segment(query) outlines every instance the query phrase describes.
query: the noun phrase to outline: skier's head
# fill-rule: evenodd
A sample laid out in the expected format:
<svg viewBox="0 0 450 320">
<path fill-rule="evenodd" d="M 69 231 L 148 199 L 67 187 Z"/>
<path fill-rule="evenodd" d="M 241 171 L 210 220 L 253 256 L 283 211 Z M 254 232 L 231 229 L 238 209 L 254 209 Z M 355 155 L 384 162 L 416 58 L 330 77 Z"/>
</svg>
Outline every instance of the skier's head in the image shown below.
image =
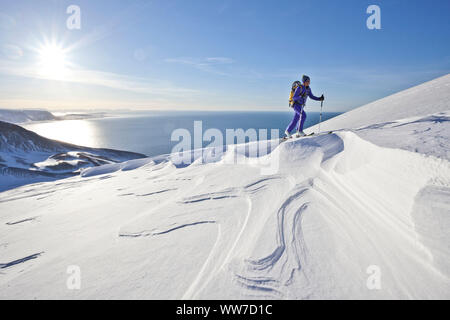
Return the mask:
<svg viewBox="0 0 450 320">
<path fill-rule="evenodd" d="M 302 81 L 305 86 L 309 86 L 310 82 L 310 80 L 309 76 L 305 75 L 303 75 L 302 80 Z"/>
</svg>

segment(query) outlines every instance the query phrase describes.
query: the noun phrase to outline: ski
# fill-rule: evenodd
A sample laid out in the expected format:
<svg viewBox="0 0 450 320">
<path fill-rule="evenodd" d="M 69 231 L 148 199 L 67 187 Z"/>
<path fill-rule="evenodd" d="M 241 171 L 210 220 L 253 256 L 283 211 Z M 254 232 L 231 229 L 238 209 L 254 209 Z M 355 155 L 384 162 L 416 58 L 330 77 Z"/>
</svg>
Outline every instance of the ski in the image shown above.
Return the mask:
<svg viewBox="0 0 450 320">
<path fill-rule="evenodd" d="M 302 135 L 297 134 L 296 137 L 297 138 L 307 137 L 310 136 L 314 135 L 314 131 L 313 133 Z"/>
<path fill-rule="evenodd" d="M 298 137 L 294 136 L 280 138 L 280 143 L 283 142 L 294 139 L 299 139 L 308 137 L 319 136 L 328 134 L 332 134 L 335 132 L 331 131 L 326 132 L 316 133 L 314 132 L 310 133 L 303 136 Z"/>
<path fill-rule="evenodd" d="M 299 139 L 308 137 L 319 136 L 328 134 L 332 134 L 335 132 L 331 131 L 327 131 L 329 132 L 314 133 L 314 132 L 307 134 L 303 136 L 298 137 L 294 136 L 280 138 L 280 142 L 284 142 L 296 138 L 294 139 Z"/>
<path fill-rule="evenodd" d="M 335 132 L 331 131 L 327 131 L 329 132 L 314 133 L 314 132 L 309 134 L 303 137 L 313 136 L 317 136 L 329 134 L 333 134 Z"/>
<path fill-rule="evenodd" d="M 286 137 L 287 136 L 280 138 L 280 143 L 283 142 L 287 141 L 294 138 L 292 137 L 294 136 Z"/>
</svg>

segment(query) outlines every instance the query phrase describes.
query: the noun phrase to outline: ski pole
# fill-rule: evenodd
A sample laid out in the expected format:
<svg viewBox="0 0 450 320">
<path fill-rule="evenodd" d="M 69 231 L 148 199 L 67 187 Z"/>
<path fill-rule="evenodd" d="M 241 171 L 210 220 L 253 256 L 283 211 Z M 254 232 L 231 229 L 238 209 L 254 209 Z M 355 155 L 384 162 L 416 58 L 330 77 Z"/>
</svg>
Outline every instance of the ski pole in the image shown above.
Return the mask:
<svg viewBox="0 0 450 320">
<path fill-rule="evenodd" d="M 320 130 L 322 118 L 323 101 L 322 99 L 321 104 L 320 118 L 319 123 L 319 128 L 318 130 L 320 134 L 321 131 Z"/>
</svg>

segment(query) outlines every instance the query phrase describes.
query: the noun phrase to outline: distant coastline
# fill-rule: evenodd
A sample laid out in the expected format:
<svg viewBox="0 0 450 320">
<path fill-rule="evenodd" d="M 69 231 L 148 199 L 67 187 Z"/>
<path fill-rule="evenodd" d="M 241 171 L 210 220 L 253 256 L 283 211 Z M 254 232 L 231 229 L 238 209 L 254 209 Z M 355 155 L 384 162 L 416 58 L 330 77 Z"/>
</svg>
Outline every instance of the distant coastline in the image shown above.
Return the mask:
<svg viewBox="0 0 450 320">
<path fill-rule="evenodd" d="M 99 118 L 103 118 L 107 116 L 106 112 L 81 113 L 72 112 L 68 113 L 58 112 L 53 113 L 43 109 L 24 109 L 20 110 L 8 109 L 0 109 L 0 121 L 7 122 L 15 124 L 24 124 L 32 122 L 45 122 L 49 121 L 72 120 L 79 120 Z"/>
</svg>

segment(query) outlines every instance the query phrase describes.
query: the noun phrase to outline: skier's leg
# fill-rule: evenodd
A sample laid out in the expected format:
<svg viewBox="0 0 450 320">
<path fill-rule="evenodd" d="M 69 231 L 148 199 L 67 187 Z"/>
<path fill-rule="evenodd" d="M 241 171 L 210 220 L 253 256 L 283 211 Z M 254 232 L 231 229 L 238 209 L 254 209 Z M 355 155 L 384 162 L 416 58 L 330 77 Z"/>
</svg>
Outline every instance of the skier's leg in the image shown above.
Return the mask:
<svg viewBox="0 0 450 320">
<path fill-rule="evenodd" d="M 300 134 L 300 126 L 302 121 L 303 115 L 304 106 L 302 106 L 299 111 L 300 118 L 300 122 L 298 123 L 297 130 L 297 136 L 301 135 Z"/>
<path fill-rule="evenodd" d="M 286 132 L 290 133 L 297 125 L 298 121 L 299 121 L 300 115 L 297 109 L 295 109 L 295 113 L 294 117 L 289 125 L 286 130 Z"/>
<path fill-rule="evenodd" d="M 304 111 L 304 106 L 302 106 L 302 108 L 300 110 L 300 121 L 298 125 L 296 137 L 298 138 L 305 135 L 303 131 L 303 126 L 306 116 L 305 112 Z"/>
<path fill-rule="evenodd" d="M 301 132 L 302 134 L 303 130 L 304 124 L 306 120 L 307 115 L 306 114 L 304 110 L 302 112 L 301 123 L 300 121 L 299 132 Z"/>
</svg>

